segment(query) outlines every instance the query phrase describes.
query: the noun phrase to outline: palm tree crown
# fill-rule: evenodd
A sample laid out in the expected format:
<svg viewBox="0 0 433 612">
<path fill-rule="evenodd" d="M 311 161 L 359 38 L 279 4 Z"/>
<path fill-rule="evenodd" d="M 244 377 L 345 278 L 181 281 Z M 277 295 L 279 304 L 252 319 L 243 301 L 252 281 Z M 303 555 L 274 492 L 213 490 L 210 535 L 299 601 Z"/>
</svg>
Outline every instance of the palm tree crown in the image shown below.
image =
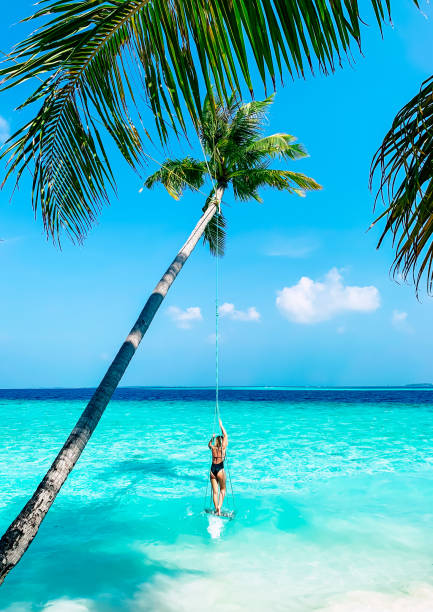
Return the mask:
<svg viewBox="0 0 433 612">
<path fill-rule="evenodd" d="M 294 160 L 308 156 L 302 145 L 296 143 L 293 136 L 283 133 L 278 133 L 268 136 L 263 136 L 263 125 L 267 110 L 273 99 L 273 95 L 262 101 L 254 101 L 242 104 L 234 94 L 227 103 L 207 95 L 203 107 L 199 136 L 204 153 L 207 157 L 205 161 L 196 160 L 191 157 L 167 160 L 159 170 L 147 178 L 145 185 L 149 189 L 157 183 L 162 183 L 172 197 L 178 199 L 186 188 L 200 190 L 208 176 L 214 185 L 206 200 L 204 211 L 213 201 L 217 187 L 225 189 L 231 185 L 235 199 L 245 201 L 253 199 L 261 203 L 259 188 L 270 187 L 302 195 L 305 191 L 321 189 L 320 185 L 311 178 L 303 174 L 287 170 L 273 169 L 269 167 L 272 159 Z M 220 207 L 205 229 L 204 238 L 213 254 L 224 254 L 226 221 Z"/>
</svg>

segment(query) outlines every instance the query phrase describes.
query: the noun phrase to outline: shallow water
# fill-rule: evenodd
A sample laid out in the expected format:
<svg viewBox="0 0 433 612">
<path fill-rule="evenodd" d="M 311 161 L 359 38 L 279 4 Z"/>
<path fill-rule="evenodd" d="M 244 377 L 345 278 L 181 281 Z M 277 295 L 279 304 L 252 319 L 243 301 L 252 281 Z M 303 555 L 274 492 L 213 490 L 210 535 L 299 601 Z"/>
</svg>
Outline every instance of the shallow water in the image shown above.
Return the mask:
<svg viewBox="0 0 433 612">
<path fill-rule="evenodd" d="M 203 514 L 213 409 L 211 390 L 122 389 L 113 400 L 84 453 L 58 497 L 31 548 L 0 590 L 0 609 L 10 612 L 162 611 L 200 611 L 208 607 L 221 611 L 272 610 L 338 612 L 429 611 L 433 610 L 433 447 L 433 392 L 428 390 L 258 390 L 239 389 L 222 391 L 221 411 L 230 436 L 230 461 L 237 517 L 229 522 Z M 86 403 L 87 390 L 0 391 L 0 530 L 4 531 L 38 483 Z"/>
</svg>

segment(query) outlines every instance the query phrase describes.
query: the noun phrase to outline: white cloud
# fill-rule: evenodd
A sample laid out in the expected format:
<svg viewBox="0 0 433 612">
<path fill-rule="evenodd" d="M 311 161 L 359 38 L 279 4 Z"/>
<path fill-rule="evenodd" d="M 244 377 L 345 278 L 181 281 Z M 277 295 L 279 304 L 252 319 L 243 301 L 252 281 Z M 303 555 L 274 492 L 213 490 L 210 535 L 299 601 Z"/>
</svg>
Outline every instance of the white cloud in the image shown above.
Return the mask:
<svg viewBox="0 0 433 612">
<path fill-rule="evenodd" d="M 400 311 L 396 310 L 394 310 L 392 314 L 392 320 L 393 324 L 399 324 L 407 320 L 407 312 Z"/>
<path fill-rule="evenodd" d="M 272 246 L 266 249 L 265 254 L 272 257 L 282 257 L 294 259 L 302 259 L 307 257 L 317 249 L 319 245 L 317 241 L 310 238 L 300 237 L 299 238 L 295 237 L 290 239 L 278 237 L 272 239 Z"/>
<path fill-rule="evenodd" d="M 176 306 L 171 306 L 167 309 L 167 313 L 177 325 L 179 328 L 186 329 L 190 329 L 194 321 L 199 321 L 203 319 L 200 307 L 188 307 L 187 309 L 183 310 Z"/>
<path fill-rule="evenodd" d="M 247 322 L 255 321 L 256 322 L 260 320 L 260 314 L 254 306 L 249 308 L 244 311 L 240 310 L 236 310 L 234 304 L 230 303 L 223 303 L 219 308 L 219 314 L 223 317 L 229 317 L 230 319 Z"/>
<path fill-rule="evenodd" d="M 10 127 L 8 122 L 4 117 L 0 116 L 0 145 L 2 144 L 9 138 L 10 134 Z"/>
<path fill-rule="evenodd" d="M 413 328 L 411 326 L 408 321 L 408 313 L 406 312 L 395 309 L 392 313 L 391 320 L 392 324 L 397 330 L 410 333 L 413 332 Z"/>
<path fill-rule="evenodd" d="M 308 277 L 302 277 L 297 284 L 290 287 L 285 287 L 277 293 L 276 304 L 283 316 L 296 323 L 311 324 L 331 319 L 338 314 L 346 311 L 369 312 L 376 310 L 380 305 L 380 297 L 378 289 L 373 286 L 358 287 L 354 286 L 345 286 L 340 271 L 336 268 L 332 268 L 325 276 L 323 282 L 315 281 Z"/>
</svg>

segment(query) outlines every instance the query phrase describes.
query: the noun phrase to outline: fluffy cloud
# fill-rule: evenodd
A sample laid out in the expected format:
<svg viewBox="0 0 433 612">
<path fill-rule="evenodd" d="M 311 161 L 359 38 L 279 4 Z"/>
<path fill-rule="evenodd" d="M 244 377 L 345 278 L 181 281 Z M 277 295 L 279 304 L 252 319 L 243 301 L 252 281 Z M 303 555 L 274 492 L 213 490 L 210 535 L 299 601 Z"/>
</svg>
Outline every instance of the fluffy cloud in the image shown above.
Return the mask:
<svg viewBox="0 0 433 612">
<path fill-rule="evenodd" d="M 331 319 L 338 314 L 346 311 L 369 312 L 376 310 L 380 305 L 380 299 L 379 292 L 375 286 L 369 286 L 361 287 L 344 285 L 342 276 L 337 268 L 332 268 L 325 276 L 323 282 L 315 281 L 308 277 L 302 277 L 297 284 L 290 287 L 285 287 L 277 293 L 276 304 L 283 316 L 294 322 L 304 324 L 312 324 Z"/>
<path fill-rule="evenodd" d="M 413 330 L 407 319 L 408 319 L 408 313 L 403 311 L 393 310 L 391 318 L 391 322 L 394 327 L 400 331 L 411 333 Z"/>
<path fill-rule="evenodd" d="M 0 117 L 0 144 L 2 144 L 9 138 L 10 134 L 10 127 L 8 121 L 1 116 Z"/>
<path fill-rule="evenodd" d="M 244 311 L 235 309 L 234 304 L 230 303 L 223 303 L 219 308 L 219 314 L 223 317 L 227 317 L 231 319 L 240 321 L 249 322 L 254 321 L 256 322 L 260 320 L 260 314 L 254 306 L 249 308 Z"/>
<path fill-rule="evenodd" d="M 179 328 L 186 329 L 190 329 L 194 321 L 198 321 L 202 320 L 202 316 L 200 307 L 188 307 L 187 309 L 183 310 L 176 306 L 170 306 L 167 310 L 168 315 L 169 315 Z"/>
</svg>

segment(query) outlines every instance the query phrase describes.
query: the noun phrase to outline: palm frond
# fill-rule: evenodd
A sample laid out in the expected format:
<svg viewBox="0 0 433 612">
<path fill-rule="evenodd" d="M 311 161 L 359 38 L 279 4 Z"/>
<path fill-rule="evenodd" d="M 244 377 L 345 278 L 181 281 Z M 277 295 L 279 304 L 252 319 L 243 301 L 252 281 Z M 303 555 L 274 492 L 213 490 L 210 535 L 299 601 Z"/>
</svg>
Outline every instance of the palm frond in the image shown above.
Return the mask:
<svg viewBox="0 0 433 612">
<path fill-rule="evenodd" d="M 233 188 L 235 197 L 241 200 L 245 201 L 252 198 L 261 201 L 258 195 L 258 189 L 265 187 L 271 187 L 281 191 L 284 190 L 301 196 L 305 195 L 305 191 L 320 190 L 322 187 L 313 179 L 303 174 L 290 171 L 270 169 L 265 166 L 256 168 L 236 171 L 231 176 L 231 181 Z"/>
<path fill-rule="evenodd" d="M 271 104 L 273 103 L 274 94 L 261 101 L 255 100 L 245 104 L 240 104 L 233 115 L 227 137 L 227 144 L 230 148 L 230 151 L 245 147 L 249 145 L 259 137 L 262 133 L 264 120 Z M 227 147 L 222 146 L 222 150 L 227 151 Z"/>
<path fill-rule="evenodd" d="M 372 187 L 375 176 L 379 175 L 380 182 L 376 200 L 381 199 L 386 203 L 386 209 L 372 225 L 376 224 L 379 220 L 387 219 L 378 243 L 378 249 L 387 235 L 391 235 L 395 251 L 395 258 L 391 268 L 394 276 L 412 277 L 418 292 L 421 279 L 425 273 L 428 293 L 433 291 L 433 249 L 432 245 L 433 209 L 433 76 L 422 84 L 418 94 L 399 111 L 380 148 L 373 159 L 370 174 L 370 187 Z"/>
<path fill-rule="evenodd" d="M 161 168 L 146 179 L 143 187 L 151 188 L 157 183 L 161 183 L 172 197 L 177 200 L 182 196 L 183 191 L 187 188 L 194 190 L 199 190 L 202 186 L 204 182 L 207 170 L 205 162 L 197 161 L 190 157 L 179 160 L 166 160 Z"/>
<path fill-rule="evenodd" d="M 251 153 L 260 155 L 263 157 L 277 158 L 295 160 L 309 156 L 305 149 L 301 144 L 295 142 L 296 138 L 288 134 L 278 133 L 272 135 L 264 137 L 254 141 L 247 149 L 247 153 Z"/>
<path fill-rule="evenodd" d="M 226 167 L 228 162 L 234 167 L 238 161 L 244 168 L 248 163 L 253 164 L 258 162 L 260 158 L 267 155 L 261 152 L 250 149 L 262 133 L 264 120 L 267 112 L 274 99 L 273 95 L 262 101 L 254 101 L 242 104 L 238 96 L 233 94 L 227 103 L 209 96 L 205 99 L 203 116 L 205 120 L 201 125 L 200 136 L 204 150 L 210 157 L 210 165 L 215 176 L 221 169 L 224 161 Z"/>
<path fill-rule="evenodd" d="M 10 156 L 10 163 L 3 184 L 12 173 L 16 172 L 17 184 L 29 163 L 34 162 L 32 193 L 33 206 L 36 214 L 40 205 L 45 230 L 47 234 L 58 238 L 63 231 L 73 240 L 81 241 L 94 222 L 103 204 L 108 202 L 107 183 L 114 187 L 114 177 L 104 149 L 96 134 L 96 140 L 89 126 L 84 126 L 75 101 L 52 95 L 47 100 L 35 119 L 16 132 L 4 146 L 2 156 Z M 43 126 L 48 124 L 53 116 L 58 120 L 46 133 Z M 135 137 L 132 128 L 130 133 L 124 136 L 125 143 Z"/>
<path fill-rule="evenodd" d="M 282 0 L 229 0 L 42 0 L 36 13 L 28 19 L 42 25 L 12 50 L 9 64 L 0 70 L 4 88 L 13 87 L 36 76 L 43 81 L 20 107 L 38 106 L 33 118 L 10 139 L 7 150 L 11 158 L 7 177 L 15 174 L 18 183 L 28 166 L 35 178 L 32 202 L 35 210 L 41 210 L 47 232 L 57 237 L 64 227 L 72 236 L 83 237 L 107 197 L 107 189 L 116 182 L 104 148 L 106 133 L 110 135 L 129 164 L 138 169 L 143 160 L 143 133 L 139 111 L 142 94 L 152 111 L 160 140 L 166 140 L 169 127 L 185 129 L 185 111 L 197 126 L 201 119 L 201 102 L 203 91 L 211 94 L 213 82 L 218 96 L 228 101 L 231 91 L 245 84 L 252 93 L 251 67 L 256 67 L 265 86 L 286 70 L 291 76 L 302 75 L 316 63 L 323 73 L 333 71 L 344 55 L 350 55 L 351 43 L 360 44 L 362 21 L 357 0 L 306 0 L 288 3 Z M 389 19 L 389 0 L 370 0 L 379 26 Z"/>
<path fill-rule="evenodd" d="M 278 170 L 282 177 L 288 182 L 291 189 L 300 195 L 305 195 L 305 191 L 312 191 L 321 190 L 323 187 L 310 177 L 309 177 L 302 173 L 295 172 L 282 170 Z"/>
<path fill-rule="evenodd" d="M 213 255 L 223 256 L 225 254 L 226 232 L 227 223 L 225 218 L 220 208 L 213 216 L 206 227 L 203 236 L 203 243 L 208 245 L 211 253 Z M 203 208 L 204 212 L 213 198 L 213 191 L 208 198 L 206 204 Z"/>
</svg>

